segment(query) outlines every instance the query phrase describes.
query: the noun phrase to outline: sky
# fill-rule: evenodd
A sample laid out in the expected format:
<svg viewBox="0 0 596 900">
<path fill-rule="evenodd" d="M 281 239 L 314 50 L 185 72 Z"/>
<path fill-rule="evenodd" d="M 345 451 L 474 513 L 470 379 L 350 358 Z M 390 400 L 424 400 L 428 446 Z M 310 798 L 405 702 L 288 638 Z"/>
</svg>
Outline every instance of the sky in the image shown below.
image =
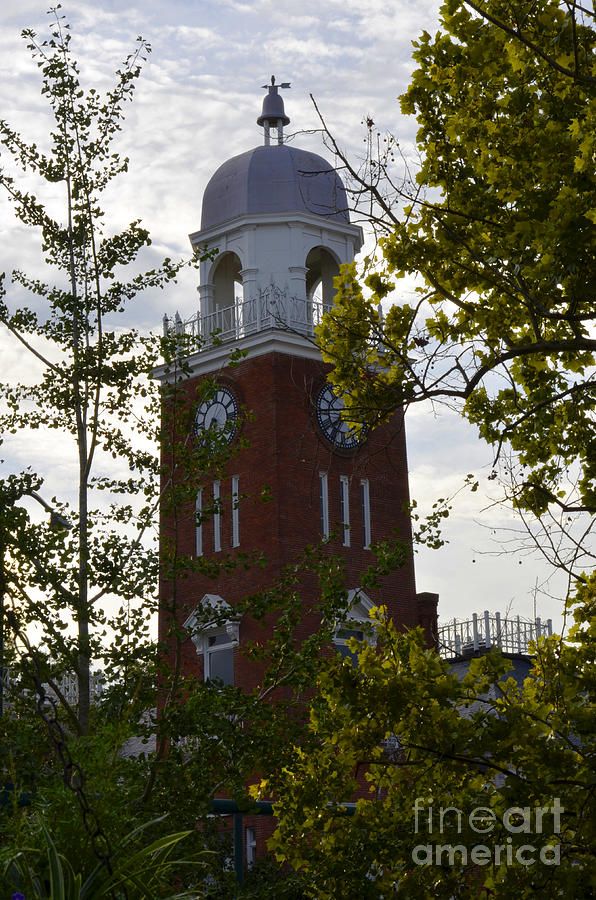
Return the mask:
<svg viewBox="0 0 596 900">
<path fill-rule="evenodd" d="M 305 131 L 293 143 L 326 156 L 309 94 L 313 94 L 339 144 L 354 157 L 362 153 L 362 118 L 371 116 L 381 131 L 390 130 L 407 150 L 415 145 L 416 122 L 401 115 L 397 98 L 406 88 L 412 68 L 411 44 L 422 30 L 437 27 L 437 0 L 299 0 L 214 0 L 148 0 L 138 5 L 116 1 L 72 0 L 61 7 L 72 27 L 74 55 L 79 59 L 83 86 L 107 89 L 113 72 L 141 34 L 153 47 L 127 115 L 118 150 L 130 157 L 129 172 L 106 198 L 114 231 L 139 217 L 153 239 L 149 259 L 189 255 L 188 234 L 199 229 L 202 193 L 212 173 L 225 160 L 263 142 L 256 121 L 270 75 L 292 84 L 283 97 L 291 123 L 285 131 Z M 418 589 L 440 593 L 439 619 L 465 618 L 485 610 L 548 619 L 559 629 L 565 582 L 553 574 L 539 554 L 517 553 L 519 523 L 497 500 L 498 486 L 488 479 L 493 463 L 491 451 L 459 417 L 445 410 L 418 407 L 407 414 L 410 492 L 423 510 L 439 498 L 458 494 L 443 532 L 447 542 L 441 550 L 420 552 L 416 565 Z M 30 0 L 4 0 L 0 7 L 0 115 L 30 139 L 43 143 L 47 128 L 47 106 L 40 94 L 40 75 L 20 36 L 21 29 L 31 27 L 43 37 L 49 20 L 44 6 Z M 9 440 L 2 449 L 5 470 L 17 471 L 27 465 L 42 471 L 53 496 L 69 496 L 72 463 L 47 442 L 21 435 Z M 159 331 L 164 313 L 189 317 L 197 309 L 196 273 L 187 273 L 175 287 L 138 298 L 127 314 L 131 325 Z M 42 275 L 39 238 L 15 221 L 6 202 L 0 197 L 0 272 L 17 268 Z M 37 373 L 14 342 L 0 332 L 0 380 L 15 372 L 22 378 L 35 378 Z M 465 476 L 471 473 L 480 481 L 478 492 L 460 490 Z M 18 306 L 19 296 L 13 292 L 8 304 Z"/>
</svg>

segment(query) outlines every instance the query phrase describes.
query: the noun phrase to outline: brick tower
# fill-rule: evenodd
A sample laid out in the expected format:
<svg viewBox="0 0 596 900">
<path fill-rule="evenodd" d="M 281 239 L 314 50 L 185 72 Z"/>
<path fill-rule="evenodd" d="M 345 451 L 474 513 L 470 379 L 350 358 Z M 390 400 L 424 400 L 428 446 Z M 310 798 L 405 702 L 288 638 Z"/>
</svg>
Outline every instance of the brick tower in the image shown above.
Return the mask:
<svg viewBox="0 0 596 900">
<path fill-rule="evenodd" d="M 360 588 L 361 573 L 375 560 L 370 546 L 396 531 L 406 540 L 411 537 L 405 434 L 401 415 L 360 439 L 341 420 L 342 403 L 325 382 L 328 369 L 314 342 L 313 329 L 333 300 L 333 279 L 342 263 L 351 262 L 363 243 L 361 228 L 350 223 L 345 188 L 333 167 L 319 156 L 285 143 L 283 129 L 289 122 L 278 87 L 272 77 L 258 122 L 264 131 L 264 144 L 226 161 L 211 178 L 203 198 L 201 229 L 190 236 L 193 248 L 215 250 L 217 254 L 201 263 L 198 315 L 175 325 L 202 337 L 201 348 L 186 359 L 195 441 L 216 428 L 231 444 L 242 439 L 242 449 L 230 460 L 229 471 L 203 477 L 196 487 L 196 509 L 178 535 L 179 553 L 219 559 L 225 554 L 261 552 L 267 560 L 266 567 L 220 574 L 215 581 L 198 574 L 185 579 L 177 620 L 189 633 L 185 656 L 186 671 L 251 690 L 259 681 L 261 669 L 240 652 L 243 644 L 264 635 L 250 619 L 235 617 L 234 608 L 241 597 L 265 589 L 304 548 L 329 537 L 328 553 L 343 558 L 352 607 L 348 622 L 338 623 L 335 640 L 337 650 L 345 654 L 348 634 L 364 630 L 370 606 L 384 604 L 399 627 L 424 626 L 429 632 L 436 619 L 436 595 L 416 594 L 413 557 L 367 595 Z M 195 402 L 197 386 L 207 378 L 215 379 L 215 390 Z M 239 363 L 227 364 L 232 349 L 243 351 Z M 201 521 L 201 510 L 214 509 L 212 517 Z M 164 636 L 169 623 L 162 614 L 161 632 Z M 318 623 L 305 620 L 305 632 Z M 269 503 L 260 499 L 266 489 Z"/>
</svg>

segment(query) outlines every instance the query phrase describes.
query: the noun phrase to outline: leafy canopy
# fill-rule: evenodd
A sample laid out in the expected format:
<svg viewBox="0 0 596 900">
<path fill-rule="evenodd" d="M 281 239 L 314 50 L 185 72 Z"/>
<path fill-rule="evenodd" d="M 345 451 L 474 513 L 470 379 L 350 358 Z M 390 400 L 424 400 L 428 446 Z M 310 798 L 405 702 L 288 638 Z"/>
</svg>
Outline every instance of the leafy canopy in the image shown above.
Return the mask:
<svg viewBox="0 0 596 900">
<path fill-rule="evenodd" d="M 415 72 L 401 103 L 402 111 L 416 116 L 421 165 L 413 183 L 403 182 L 400 208 L 384 206 L 385 236 L 380 240 L 381 260 L 366 260 L 362 273 L 347 265 L 337 281 L 336 306 L 319 329 L 319 342 L 327 359 L 335 364 L 332 379 L 346 395 L 355 422 L 387 416 L 398 406 L 431 399 L 457 404 L 499 455 L 503 446 L 513 449 L 523 468 L 516 503 L 539 514 L 553 504 L 596 511 L 595 379 L 594 374 L 596 287 L 596 34 L 592 12 L 561 0 L 486 0 L 482 3 L 448 0 L 441 5 L 440 30 L 433 36 L 425 31 L 414 45 Z M 392 304 L 384 321 L 377 308 L 405 275 L 418 277 L 417 298 Z M 579 469 L 575 494 L 565 491 L 564 475 L 577 462 Z M 368 185 L 383 208 L 378 179 Z"/>
<path fill-rule="evenodd" d="M 51 486 L 41 488 L 47 472 L 0 481 L 0 544 L 5 550 L 4 588 L 21 628 L 34 621 L 43 634 L 40 642 L 60 671 L 75 672 L 79 680 L 78 727 L 84 732 L 89 726 L 90 665 L 102 655 L 108 673 L 130 663 L 129 653 L 148 642 L 148 613 L 154 600 L 157 571 L 156 554 L 146 543 L 156 511 L 158 465 L 156 452 L 157 388 L 149 386 L 149 375 L 160 354 L 160 340 L 123 326 L 119 316 L 138 293 L 170 284 L 184 263 L 165 259 L 159 268 L 140 271 L 138 256 L 150 243 L 148 232 L 135 220 L 117 234 L 110 231 L 102 204 L 104 190 L 128 168 L 128 160 L 117 152 L 115 143 L 150 46 L 142 38 L 114 75 L 113 87 L 105 93 L 82 87 L 69 28 L 58 7 L 52 10 L 48 37 L 41 39 L 30 29 L 22 33 L 41 76 L 41 92 L 50 107 L 52 126 L 43 148 L 25 139 L 5 120 L 0 118 L 0 144 L 3 150 L 0 184 L 21 223 L 40 233 L 44 267 L 42 278 L 15 268 L 8 292 L 0 275 L 0 324 L 41 373 L 33 380 L 26 373 L 5 373 L 0 388 L 0 431 L 5 439 L 14 434 L 40 436 L 41 459 L 49 433 L 72 472 L 74 501 L 70 508 L 52 498 Z M 16 520 L 9 507 L 21 504 L 21 497 L 32 497 L 72 526 L 67 534 L 56 535 L 46 524 L 37 525 L 25 515 Z M 121 636 L 109 650 L 101 640 L 110 629 Z M 116 596 L 123 606 L 112 618 L 107 611 Z M 114 474 L 113 459 L 120 460 L 125 474 Z"/>
<path fill-rule="evenodd" d="M 306 895 L 322 900 L 339 896 L 437 898 L 591 896 L 595 870 L 594 745 L 594 647 L 595 579 L 591 577 L 574 598 L 575 625 L 568 646 L 555 636 L 539 641 L 533 665 L 524 683 L 509 676 L 512 664 L 496 648 L 457 672 L 433 650 L 425 647 L 420 633 L 401 634 L 377 611 L 380 651 L 360 643 L 357 669 L 344 660 L 329 660 L 319 673 L 310 709 L 309 736 L 287 753 L 286 767 L 267 776 L 260 788 L 262 796 L 279 795 L 275 810 L 279 825 L 270 845 L 279 860 L 291 864 L 309 879 Z M 346 813 L 345 802 L 356 799 L 353 816 Z"/>
</svg>

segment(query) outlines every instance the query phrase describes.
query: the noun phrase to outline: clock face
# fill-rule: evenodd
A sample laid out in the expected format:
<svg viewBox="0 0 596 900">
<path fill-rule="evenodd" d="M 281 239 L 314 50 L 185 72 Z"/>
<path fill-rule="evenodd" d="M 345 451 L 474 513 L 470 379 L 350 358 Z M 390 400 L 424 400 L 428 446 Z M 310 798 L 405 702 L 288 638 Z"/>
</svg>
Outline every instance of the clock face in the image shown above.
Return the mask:
<svg viewBox="0 0 596 900">
<path fill-rule="evenodd" d="M 232 440 L 237 430 L 238 410 L 238 403 L 232 392 L 227 387 L 218 387 L 214 395 L 203 401 L 196 410 L 194 427 L 196 435 L 199 440 L 204 442 L 209 435 L 224 434 L 229 444 Z"/>
<path fill-rule="evenodd" d="M 349 450 L 355 448 L 365 440 L 366 434 L 364 430 L 358 433 L 341 417 L 345 407 L 343 399 L 335 394 L 333 388 L 327 384 L 321 390 L 317 398 L 317 419 L 322 432 L 329 442 L 337 448 Z"/>
</svg>

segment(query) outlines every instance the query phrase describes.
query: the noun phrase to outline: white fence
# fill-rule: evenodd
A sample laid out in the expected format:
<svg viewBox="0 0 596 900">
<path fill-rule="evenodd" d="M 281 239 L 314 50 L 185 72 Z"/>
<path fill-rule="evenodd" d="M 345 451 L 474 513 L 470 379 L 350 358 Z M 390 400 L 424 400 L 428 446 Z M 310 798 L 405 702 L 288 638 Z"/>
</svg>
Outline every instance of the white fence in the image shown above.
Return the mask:
<svg viewBox="0 0 596 900">
<path fill-rule="evenodd" d="M 223 308 L 217 308 L 209 314 L 203 314 L 199 311 L 190 319 L 183 321 L 177 312 L 174 317 L 164 316 L 163 323 L 164 336 L 179 335 L 195 338 L 199 347 L 207 347 L 217 343 L 235 341 L 249 335 L 275 328 L 287 330 L 310 337 L 314 334 L 314 328 L 321 320 L 327 309 L 321 301 L 313 299 L 304 299 L 288 296 L 288 293 L 273 286 L 265 291 L 261 291 L 259 297 L 246 300 L 237 298 L 234 305 Z"/>
<path fill-rule="evenodd" d="M 493 615 L 486 611 L 480 616 L 474 613 L 471 619 L 463 621 L 455 619 L 451 622 L 439 625 L 438 632 L 438 645 L 440 654 L 445 658 L 461 657 L 496 646 L 504 652 L 517 655 L 529 655 L 529 643 L 540 638 L 552 635 L 552 620 L 548 619 L 544 624 L 538 616 L 535 620 L 523 619 L 519 616 L 510 618 L 502 617 L 498 612 Z"/>
<path fill-rule="evenodd" d="M 78 679 L 72 672 L 61 676 L 55 680 L 56 687 L 64 697 L 69 705 L 74 706 L 78 705 Z M 103 676 L 101 671 L 90 675 L 90 690 L 92 702 L 97 702 L 101 696 L 103 687 Z M 4 669 L 4 693 L 5 701 L 10 703 L 11 693 L 18 689 L 10 676 L 10 670 Z M 57 699 L 57 694 L 49 684 L 43 684 L 44 689 L 49 696 Z M 24 693 L 27 695 L 34 693 L 33 689 L 28 688 Z"/>
</svg>

